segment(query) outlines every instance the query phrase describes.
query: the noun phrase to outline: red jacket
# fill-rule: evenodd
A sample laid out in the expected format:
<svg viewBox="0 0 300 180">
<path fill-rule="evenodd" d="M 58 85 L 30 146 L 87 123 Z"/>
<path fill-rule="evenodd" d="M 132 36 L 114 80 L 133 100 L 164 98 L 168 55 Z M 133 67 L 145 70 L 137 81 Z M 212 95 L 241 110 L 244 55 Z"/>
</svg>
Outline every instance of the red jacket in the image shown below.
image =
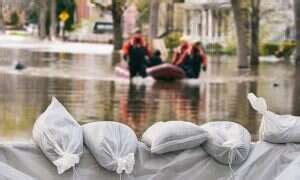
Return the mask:
<svg viewBox="0 0 300 180">
<path fill-rule="evenodd" d="M 192 53 L 194 47 L 191 46 L 191 45 L 187 45 L 189 46 L 185 46 L 187 47 L 185 48 L 181 46 L 179 50 L 176 51 L 173 57 L 172 65 L 173 64 L 178 66 L 183 64 L 184 64 L 184 63 L 187 59 L 186 57 Z M 198 50 L 201 57 L 202 63 L 205 67 L 207 64 L 207 57 L 204 52 L 202 48 L 199 47 Z"/>
<path fill-rule="evenodd" d="M 129 40 L 125 42 L 122 48 L 123 54 L 124 56 L 128 56 L 129 54 L 129 50 L 133 45 L 138 44 L 139 44 L 146 49 L 146 53 L 147 53 L 146 55 L 150 57 L 151 56 L 151 52 L 150 49 L 146 43 L 145 39 L 141 36 L 134 36 L 129 39 Z"/>
<path fill-rule="evenodd" d="M 184 61 L 189 54 L 191 47 L 191 45 L 187 43 L 186 43 L 182 45 L 176 49 L 174 55 L 173 54 L 172 64 L 176 65 L 180 65 L 184 63 Z"/>
</svg>

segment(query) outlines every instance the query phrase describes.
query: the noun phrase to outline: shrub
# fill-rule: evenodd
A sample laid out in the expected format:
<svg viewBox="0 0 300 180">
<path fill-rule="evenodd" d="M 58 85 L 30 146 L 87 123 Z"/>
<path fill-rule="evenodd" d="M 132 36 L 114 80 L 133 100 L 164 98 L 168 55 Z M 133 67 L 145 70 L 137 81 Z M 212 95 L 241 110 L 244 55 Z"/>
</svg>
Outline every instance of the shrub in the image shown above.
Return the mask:
<svg viewBox="0 0 300 180">
<path fill-rule="evenodd" d="M 235 45 L 229 45 L 223 48 L 223 54 L 230 55 L 235 55 L 237 50 Z"/>
<path fill-rule="evenodd" d="M 285 41 L 281 43 L 278 51 L 276 54 L 277 57 L 285 57 L 287 58 L 291 56 L 296 46 L 296 42 L 294 41 Z"/>
<path fill-rule="evenodd" d="M 178 46 L 180 45 L 180 38 L 182 37 L 182 33 L 178 32 L 173 32 L 169 34 L 165 37 L 164 36 L 164 41 L 166 45 L 167 48 L 171 50 L 172 50 Z"/>
<path fill-rule="evenodd" d="M 217 43 L 210 43 L 208 44 L 207 44 L 205 49 L 207 50 L 205 51 L 211 54 L 221 54 L 223 50 L 223 46 L 221 44 Z"/>
<path fill-rule="evenodd" d="M 14 26 L 18 25 L 19 21 L 19 17 L 17 13 L 18 12 L 13 12 L 10 17 L 10 21 L 11 25 L 15 25 Z"/>
<path fill-rule="evenodd" d="M 276 55 L 277 51 L 278 52 L 280 45 L 277 43 L 265 43 L 267 44 L 263 44 L 261 48 L 261 55 L 267 56 L 268 55 Z"/>
</svg>

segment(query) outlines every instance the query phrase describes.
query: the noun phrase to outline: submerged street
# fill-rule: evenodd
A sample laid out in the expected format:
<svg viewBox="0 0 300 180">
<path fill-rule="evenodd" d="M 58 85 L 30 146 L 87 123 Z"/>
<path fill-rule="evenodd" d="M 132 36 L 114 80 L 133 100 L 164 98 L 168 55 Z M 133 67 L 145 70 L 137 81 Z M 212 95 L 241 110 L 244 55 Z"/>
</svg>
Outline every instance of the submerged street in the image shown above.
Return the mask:
<svg viewBox="0 0 300 180">
<path fill-rule="evenodd" d="M 300 115 L 300 88 L 296 83 L 294 64 L 290 62 L 262 62 L 257 70 L 238 70 L 236 64 L 236 58 L 231 56 L 209 57 L 209 67 L 207 72 L 201 74 L 200 79 L 185 80 L 174 82 L 162 82 L 156 81 L 149 77 L 147 79 L 135 78 L 130 85 L 129 80 L 115 75 L 114 68 L 117 60 L 107 53 L 103 54 L 83 53 L 42 52 L 34 49 L 22 49 L 2 48 L 0 54 L 0 140 L 17 140 L 30 139 L 33 124 L 36 119 L 45 109 L 50 101 L 52 96 L 56 96 L 66 107 L 78 122 L 82 124 L 89 122 L 110 120 L 122 122 L 134 129 L 139 137 L 145 129 L 155 122 L 159 121 L 180 120 L 185 120 L 200 124 L 209 121 L 235 121 L 246 127 L 252 135 L 253 140 L 257 140 L 258 128 L 261 117 L 253 111 L 246 97 L 249 92 L 253 92 L 259 96 L 266 97 L 269 109 L 280 114 L 289 114 Z M 27 68 L 21 71 L 14 70 L 12 64 L 17 61 L 25 64 Z"/>
</svg>

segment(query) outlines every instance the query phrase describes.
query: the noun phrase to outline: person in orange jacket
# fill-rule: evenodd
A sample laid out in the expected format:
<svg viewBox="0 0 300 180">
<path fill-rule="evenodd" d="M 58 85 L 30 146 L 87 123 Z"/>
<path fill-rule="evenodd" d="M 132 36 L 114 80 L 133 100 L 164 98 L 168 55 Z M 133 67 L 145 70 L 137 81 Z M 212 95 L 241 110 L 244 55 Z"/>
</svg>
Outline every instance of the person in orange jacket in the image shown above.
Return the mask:
<svg viewBox="0 0 300 180">
<path fill-rule="evenodd" d="M 150 59 L 151 55 L 151 52 L 140 30 L 137 30 L 133 36 L 125 43 L 124 44 L 122 49 L 123 53 L 123 59 L 127 61 L 129 66 L 130 78 L 132 78 L 137 75 L 144 77 L 148 76 L 147 75 L 146 71 L 147 63 L 147 59 Z"/>
<path fill-rule="evenodd" d="M 205 72 L 207 68 L 207 57 L 203 49 L 200 41 L 198 41 L 194 43 L 189 53 L 189 58 L 186 60 L 188 61 L 187 63 L 189 71 L 189 74 L 190 78 L 198 78 L 200 74 L 202 68 Z"/>
<path fill-rule="evenodd" d="M 179 66 L 181 66 L 182 65 L 189 54 L 190 48 L 191 50 L 191 45 L 190 45 L 185 37 L 183 37 L 179 40 L 181 41 L 181 45 L 177 48 L 175 50 L 172 61 L 172 64 Z"/>
<path fill-rule="evenodd" d="M 180 47 L 175 52 L 173 59 L 172 64 L 176 65 L 183 69 L 186 74 L 187 78 L 198 78 L 200 74 L 201 68 L 205 71 L 206 71 L 207 63 L 207 58 L 201 46 L 201 42 L 197 42 L 192 45 L 190 45 L 186 40 L 184 41 L 183 41 Z"/>
</svg>

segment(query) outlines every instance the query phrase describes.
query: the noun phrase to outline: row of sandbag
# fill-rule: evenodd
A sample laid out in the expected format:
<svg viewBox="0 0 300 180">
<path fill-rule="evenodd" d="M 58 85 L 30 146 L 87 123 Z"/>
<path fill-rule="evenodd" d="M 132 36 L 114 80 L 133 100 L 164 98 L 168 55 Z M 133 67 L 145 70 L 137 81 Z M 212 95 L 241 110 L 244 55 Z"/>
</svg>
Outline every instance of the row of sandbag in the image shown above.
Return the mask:
<svg viewBox="0 0 300 180">
<path fill-rule="evenodd" d="M 121 123 L 104 121 L 91 123 L 80 126 L 57 99 L 53 98 L 51 103 L 43 114 L 37 120 L 33 129 L 33 139 L 43 152 L 48 159 L 57 167 L 58 173 L 60 174 L 71 168 L 75 168 L 75 165 L 79 163 L 81 154 L 83 153 L 83 141 L 87 147 L 100 165 L 109 170 L 115 171 L 120 174 L 124 171 L 129 175 L 132 171 L 135 163 L 134 156 L 138 145 L 138 141 L 134 132 L 127 126 Z M 236 123 L 219 121 L 217 122 L 210 122 L 200 126 L 194 124 L 189 122 L 179 121 L 170 121 L 168 122 L 158 122 L 147 129 L 143 135 L 141 140 L 150 150 L 154 154 L 162 154 L 174 151 L 182 150 L 202 145 L 205 151 L 220 163 L 232 165 L 240 164 L 247 159 L 250 149 L 251 136 L 245 128 Z M 261 134 L 262 139 L 275 143 L 294 142 L 298 137 L 300 141 L 300 133 L 292 131 L 282 131 L 281 125 L 287 128 L 295 128 L 298 123 L 291 123 L 283 122 L 290 118 L 292 122 L 297 117 L 291 116 L 279 116 L 266 110 L 266 104 L 263 98 L 257 98 L 252 93 L 248 97 L 252 105 L 256 110 L 264 115 Z M 289 132 L 296 136 L 287 135 Z M 269 128 L 274 126 L 274 120 L 276 128 Z"/>
</svg>

